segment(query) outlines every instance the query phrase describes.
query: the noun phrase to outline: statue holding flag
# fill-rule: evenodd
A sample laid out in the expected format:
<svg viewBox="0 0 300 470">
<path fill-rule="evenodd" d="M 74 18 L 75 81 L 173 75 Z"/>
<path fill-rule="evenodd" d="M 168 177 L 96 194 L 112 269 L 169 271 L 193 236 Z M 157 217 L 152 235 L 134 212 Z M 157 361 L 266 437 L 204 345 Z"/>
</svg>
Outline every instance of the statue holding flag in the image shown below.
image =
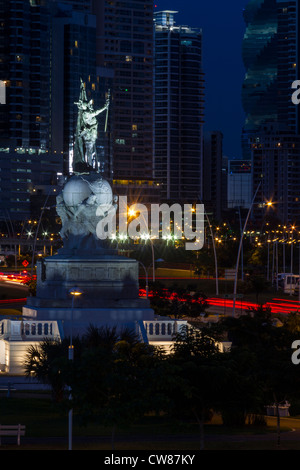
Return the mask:
<svg viewBox="0 0 300 470">
<path fill-rule="evenodd" d="M 93 104 L 93 100 L 88 101 L 84 84 L 81 79 L 81 84 L 79 101 L 76 104 L 78 108 L 78 114 L 75 141 L 73 163 L 73 171 L 76 173 L 88 172 L 93 170 L 99 172 L 100 168 L 96 150 L 96 143 L 98 132 L 98 125 L 97 116 L 106 110 L 107 111 L 105 127 L 105 132 L 107 125 L 107 119 L 110 99 L 109 92 L 104 107 L 98 110 L 94 110 Z"/>
</svg>

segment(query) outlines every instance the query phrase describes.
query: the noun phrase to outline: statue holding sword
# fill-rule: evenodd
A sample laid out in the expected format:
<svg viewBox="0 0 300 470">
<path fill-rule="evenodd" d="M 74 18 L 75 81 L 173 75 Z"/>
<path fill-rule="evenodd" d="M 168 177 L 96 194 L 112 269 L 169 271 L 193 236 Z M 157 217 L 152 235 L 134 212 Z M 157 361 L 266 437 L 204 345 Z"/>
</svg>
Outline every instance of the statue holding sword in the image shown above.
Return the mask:
<svg viewBox="0 0 300 470">
<path fill-rule="evenodd" d="M 110 99 L 110 92 L 108 92 L 104 107 L 98 110 L 95 110 L 93 104 L 93 100 L 88 101 L 86 95 L 84 84 L 81 79 L 81 88 L 79 101 L 76 104 L 78 108 L 78 115 L 76 132 L 75 137 L 75 143 L 73 163 L 73 170 L 80 173 L 82 168 L 84 168 L 88 171 L 92 170 L 100 172 L 100 167 L 96 150 L 96 142 L 98 134 L 98 125 L 97 116 L 106 110 L 105 133 L 107 128 L 107 122 Z"/>
</svg>

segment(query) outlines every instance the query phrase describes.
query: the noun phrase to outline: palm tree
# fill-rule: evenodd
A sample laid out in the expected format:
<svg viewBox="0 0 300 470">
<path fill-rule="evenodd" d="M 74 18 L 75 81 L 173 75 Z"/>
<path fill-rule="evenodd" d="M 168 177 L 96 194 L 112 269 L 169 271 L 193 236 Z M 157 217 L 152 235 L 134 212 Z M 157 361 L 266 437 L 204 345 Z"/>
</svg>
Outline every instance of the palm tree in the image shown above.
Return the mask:
<svg viewBox="0 0 300 470">
<path fill-rule="evenodd" d="M 68 343 L 67 340 L 62 341 L 46 339 L 37 346 L 31 345 L 28 349 L 24 362 L 25 374 L 28 377 L 34 376 L 42 383 L 46 384 L 51 386 L 52 394 L 55 401 L 61 401 L 64 394 L 65 385 L 63 377 L 61 373 L 63 365 L 63 359 L 67 358 Z"/>
</svg>

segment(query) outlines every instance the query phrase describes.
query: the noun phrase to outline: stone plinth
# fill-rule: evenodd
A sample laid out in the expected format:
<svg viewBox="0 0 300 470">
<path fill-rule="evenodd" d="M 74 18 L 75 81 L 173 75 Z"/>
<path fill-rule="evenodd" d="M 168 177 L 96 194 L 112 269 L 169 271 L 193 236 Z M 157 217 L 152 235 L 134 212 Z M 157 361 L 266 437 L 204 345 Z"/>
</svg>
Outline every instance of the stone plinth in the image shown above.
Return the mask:
<svg viewBox="0 0 300 470">
<path fill-rule="evenodd" d="M 39 262 L 37 266 L 37 289 L 36 298 L 41 302 L 47 301 L 47 305 L 54 304 L 63 305 L 65 300 L 69 303 L 70 296 L 69 292 L 71 288 L 77 287 L 83 290 L 84 295 L 77 299 L 77 306 L 83 305 L 86 306 L 103 304 L 110 300 L 127 299 L 137 299 L 139 294 L 138 275 L 138 261 L 120 256 L 105 256 L 97 257 L 89 256 L 73 256 L 67 257 L 60 255 L 47 258 Z"/>
<path fill-rule="evenodd" d="M 48 320 L 62 322 L 64 334 L 69 335 L 72 327 L 73 334 L 80 334 L 85 332 L 90 325 L 99 326 L 117 326 L 118 328 L 127 327 L 131 329 L 136 329 L 136 324 L 153 318 L 153 311 L 150 307 L 148 300 L 139 298 L 138 262 L 132 259 L 116 255 L 88 256 L 86 252 L 82 255 L 65 256 L 61 254 L 39 261 L 37 267 L 37 291 L 36 296 L 29 297 L 26 304 L 23 308 L 24 317 L 43 321 Z M 72 297 L 69 291 L 74 288 L 82 290 L 82 295 L 75 297 L 72 310 Z"/>
</svg>

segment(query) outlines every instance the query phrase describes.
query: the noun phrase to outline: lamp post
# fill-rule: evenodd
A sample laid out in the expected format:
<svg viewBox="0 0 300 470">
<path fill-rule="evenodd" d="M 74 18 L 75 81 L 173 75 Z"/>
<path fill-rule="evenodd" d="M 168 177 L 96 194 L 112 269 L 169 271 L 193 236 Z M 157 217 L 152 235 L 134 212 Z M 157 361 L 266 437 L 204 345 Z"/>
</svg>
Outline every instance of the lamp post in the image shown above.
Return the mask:
<svg viewBox="0 0 300 470">
<path fill-rule="evenodd" d="M 299 275 L 297 283 L 298 285 L 298 302 L 300 305 L 300 241 L 299 243 L 299 256 L 298 260 L 299 266 L 299 272 L 298 270 Z"/>
<path fill-rule="evenodd" d="M 152 263 L 152 279 L 154 284 L 155 280 L 155 257 L 153 241 L 152 240 L 149 233 L 145 233 L 141 235 L 141 238 L 145 240 L 145 244 L 147 239 L 148 240 L 150 241 L 152 256 L 152 261 L 153 262 L 149 265 L 148 270 Z"/>
<path fill-rule="evenodd" d="M 242 277 L 242 281 L 244 281 L 244 259 L 243 246 L 242 244 L 241 253 L 241 267 Z M 242 237 L 242 226 L 241 213 L 240 206 L 238 206 L 239 221 L 240 225 L 240 234 Z"/>
<path fill-rule="evenodd" d="M 210 232 L 212 243 L 214 255 L 215 267 L 216 286 L 216 296 L 220 295 L 219 294 L 219 288 L 218 275 L 218 271 L 217 256 L 215 243 L 214 236 L 210 220 L 207 213 L 205 209 L 204 208 L 205 215 L 208 225 Z M 199 198 L 201 203 L 202 204 L 201 198 Z"/>
<path fill-rule="evenodd" d="M 68 351 L 68 359 L 73 362 L 74 357 L 73 336 L 73 317 L 74 303 L 75 297 L 81 296 L 82 292 L 80 289 L 74 288 L 69 291 L 70 296 L 71 295 L 72 295 L 71 316 L 70 338 L 70 343 Z M 72 450 L 72 434 L 73 414 L 73 410 L 71 409 L 69 410 L 68 421 L 68 427 L 69 433 L 68 438 L 69 436 L 68 445 L 68 450 Z M 71 387 L 69 387 L 69 398 L 71 401 Z"/>
<path fill-rule="evenodd" d="M 152 259 L 153 271 L 152 275 L 153 283 L 155 282 L 155 264 L 154 249 L 153 243 L 150 237 L 151 248 L 152 252 Z"/>
<path fill-rule="evenodd" d="M 244 225 L 240 240 L 237 258 L 236 264 L 235 275 L 234 285 L 233 302 L 233 307 L 232 314 L 234 317 L 235 313 L 236 298 L 237 292 L 237 280 L 239 263 L 243 240 L 243 238 L 251 211 L 255 201 L 255 199 L 261 184 L 261 181 L 258 185 L 252 200 Z"/>
<path fill-rule="evenodd" d="M 270 276 L 270 269 L 269 265 L 270 265 L 269 259 L 270 255 L 270 249 L 269 249 L 271 241 L 268 235 L 267 246 L 267 279 L 269 282 Z"/>
<path fill-rule="evenodd" d="M 294 232 L 295 226 L 292 226 L 291 229 L 292 229 L 291 231 L 292 235 L 291 240 L 291 263 L 290 272 L 293 273 L 293 248 L 294 236 Z"/>
<path fill-rule="evenodd" d="M 152 254 L 152 276 L 153 284 L 155 281 L 155 258 L 153 242 L 149 234 L 148 233 L 143 235 L 142 234 L 142 238 L 146 239 L 144 240 L 149 240 L 150 242 Z"/>
<path fill-rule="evenodd" d="M 39 218 L 37 227 L 34 240 L 32 257 L 31 270 L 31 279 L 33 275 L 34 260 L 36 248 L 37 239 L 40 225 L 45 208 L 46 210 L 46 205 L 52 191 L 55 192 L 56 190 L 56 189 L 51 187 L 48 193 L 41 211 L 41 213 Z"/>
<path fill-rule="evenodd" d="M 283 242 L 283 273 L 285 273 L 285 235 L 284 233 Z"/>
<path fill-rule="evenodd" d="M 300 305 L 300 242 L 299 240 L 298 250 L 299 248 L 298 264 L 298 276 L 299 276 L 297 281 L 296 282 L 296 286 L 298 286 L 298 302 Z"/>
<path fill-rule="evenodd" d="M 140 260 L 139 262 L 143 268 L 145 273 L 146 281 L 146 297 L 148 300 L 148 273 L 146 268 L 142 262 Z"/>
</svg>

